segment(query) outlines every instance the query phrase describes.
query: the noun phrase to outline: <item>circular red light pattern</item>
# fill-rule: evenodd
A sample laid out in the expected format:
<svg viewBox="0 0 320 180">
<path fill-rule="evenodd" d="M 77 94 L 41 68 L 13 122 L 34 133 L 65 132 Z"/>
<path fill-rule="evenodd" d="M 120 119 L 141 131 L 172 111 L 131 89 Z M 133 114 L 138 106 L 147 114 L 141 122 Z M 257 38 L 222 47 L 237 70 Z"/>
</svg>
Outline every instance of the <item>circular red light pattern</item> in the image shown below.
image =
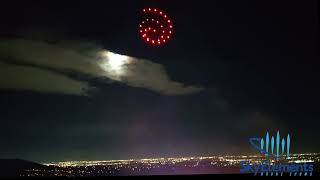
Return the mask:
<svg viewBox="0 0 320 180">
<path fill-rule="evenodd" d="M 144 18 L 139 27 L 140 34 L 144 41 L 149 44 L 154 45 L 158 45 L 165 44 L 171 37 L 173 33 L 173 25 L 172 21 L 164 11 L 154 8 L 146 8 L 144 9 L 143 10 L 143 16 Z M 148 20 L 150 19 L 151 21 Z"/>
</svg>

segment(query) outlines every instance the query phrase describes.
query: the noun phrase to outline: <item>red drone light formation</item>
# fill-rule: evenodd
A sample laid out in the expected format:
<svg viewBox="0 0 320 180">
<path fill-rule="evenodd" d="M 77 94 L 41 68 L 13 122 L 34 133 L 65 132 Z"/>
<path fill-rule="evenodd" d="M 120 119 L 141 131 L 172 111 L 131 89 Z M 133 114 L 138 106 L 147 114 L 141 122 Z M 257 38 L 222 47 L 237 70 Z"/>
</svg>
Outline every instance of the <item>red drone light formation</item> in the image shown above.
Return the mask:
<svg viewBox="0 0 320 180">
<path fill-rule="evenodd" d="M 153 45 L 159 45 L 167 43 L 170 38 L 171 40 L 171 38 L 173 31 L 173 25 L 172 21 L 165 12 L 159 9 L 155 8 L 147 8 L 143 9 L 144 20 L 140 23 L 139 27 L 139 31 L 141 36 L 146 43 Z"/>
</svg>

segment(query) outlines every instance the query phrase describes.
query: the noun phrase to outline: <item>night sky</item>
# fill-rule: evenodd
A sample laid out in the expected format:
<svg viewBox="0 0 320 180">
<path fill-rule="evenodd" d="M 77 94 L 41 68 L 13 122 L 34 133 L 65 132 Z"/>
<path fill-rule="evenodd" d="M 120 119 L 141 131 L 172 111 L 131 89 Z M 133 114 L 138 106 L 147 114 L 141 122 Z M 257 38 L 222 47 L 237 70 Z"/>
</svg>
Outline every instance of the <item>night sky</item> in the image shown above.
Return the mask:
<svg viewBox="0 0 320 180">
<path fill-rule="evenodd" d="M 320 132 L 319 57 L 318 50 L 319 30 L 316 1 L 209 1 L 118 1 L 81 1 L 53 3 L 38 1 L 18 1 L 9 3 L 1 3 L 0 14 L 0 158 L 20 158 L 39 162 L 77 160 L 98 160 L 157 157 L 169 157 L 257 153 L 248 142 L 249 137 L 264 136 L 267 130 L 274 135 L 278 129 L 282 135 L 292 134 L 292 152 L 320 152 Z M 138 84 L 130 78 L 119 81 L 105 77 L 99 78 L 95 70 L 89 71 L 74 58 L 70 62 L 65 49 L 70 48 L 80 53 L 79 57 L 86 56 L 89 64 L 95 53 L 102 49 L 128 56 L 152 62 L 147 70 L 141 71 L 144 81 Z M 175 30 L 170 42 L 162 46 L 153 47 L 145 43 L 139 35 L 138 26 L 142 17 L 141 10 L 146 7 L 154 7 L 164 9 L 173 21 Z M 81 85 L 90 89 L 86 94 L 75 88 Z M 30 60 L 39 56 L 44 63 L 35 63 Z M 159 77 L 168 77 L 167 81 L 157 83 Z M 26 52 L 15 51 L 18 43 Z M 62 61 L 63 67 L 52 65 Z M 53 47 L 59 46 L 59 50 L 50 51 Z M 160 70 L 154 73 L 155 63 Z M 173 82 L 180 82 L 179 86 Z"/>
</svg>

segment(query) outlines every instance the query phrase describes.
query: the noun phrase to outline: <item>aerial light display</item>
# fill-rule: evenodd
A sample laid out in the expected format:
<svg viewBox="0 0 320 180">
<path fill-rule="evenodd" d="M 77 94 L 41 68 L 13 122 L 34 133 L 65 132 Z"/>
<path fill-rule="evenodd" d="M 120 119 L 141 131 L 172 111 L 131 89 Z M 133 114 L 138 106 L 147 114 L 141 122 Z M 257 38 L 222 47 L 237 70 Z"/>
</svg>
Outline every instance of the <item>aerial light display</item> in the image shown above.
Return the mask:
<svg viewBox="0 0 320 180">
<path fill-rule="evenodd" d="M 139 27 L 139 31 L 142 38 L 145 42 L 151 45 L 156 46 L 162 45 L 167 43 L 171 38 L 173 33 L 173 25 L 172 21 L 167 14 L 163 11 L 157 8 L 144 8 L 142 11 L 143 15 L 143 19 L 140 24 Z"/>
</svg>

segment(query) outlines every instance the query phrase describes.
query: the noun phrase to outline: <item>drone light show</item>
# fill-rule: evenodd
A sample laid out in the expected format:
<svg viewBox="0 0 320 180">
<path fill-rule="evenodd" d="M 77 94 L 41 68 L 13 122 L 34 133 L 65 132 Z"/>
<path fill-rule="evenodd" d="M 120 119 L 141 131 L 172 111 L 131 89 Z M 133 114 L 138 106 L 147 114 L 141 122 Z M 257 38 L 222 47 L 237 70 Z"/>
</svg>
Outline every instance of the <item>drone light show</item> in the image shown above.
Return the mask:
<svg viewBox="0 0 320 180">
<path fill-rule="evenodd" d="M 163 11 L 159 9 L 155 8 L 144 8 L 143 11 L 143 19 L 140 24 L 139 27 L 139 31 L 142 38 L 145 42 L 151 45 L 155 46 L 162 45 L 168 42 L 171 38 L 173 31 L 173 25 L 172 21 L 167 14 Z"/>
</svg>

